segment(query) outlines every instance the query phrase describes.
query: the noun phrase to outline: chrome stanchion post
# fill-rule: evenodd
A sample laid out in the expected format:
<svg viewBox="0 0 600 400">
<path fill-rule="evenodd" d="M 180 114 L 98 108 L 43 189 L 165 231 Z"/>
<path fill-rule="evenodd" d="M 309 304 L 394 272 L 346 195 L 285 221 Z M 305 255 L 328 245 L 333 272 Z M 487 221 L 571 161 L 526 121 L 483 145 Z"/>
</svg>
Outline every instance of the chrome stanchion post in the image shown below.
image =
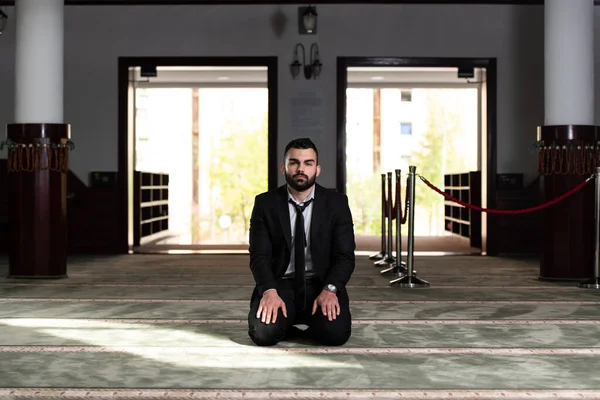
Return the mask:
<svg viewBox="0 0 600 400">
<path fill-rule="evenodd" d="M 409 186 L 408 190 L 409 194 L 408 219 L 407 257 L 407 265 L 408 269 L 407 274 L 391 281 L 390 284 L 396 285 L 402 288 L 411 288 L 428 287 L 430 283 L 417 277 L 414 268 L 414 227 L 415 223 L 414 219 L 415 207 L 415 192 L 416 170 L 416 166 L 409 166 Z"/>
<path fill-rule="evenodd" d="M 595 177 L 595 204 L 594 227 L 594 243 L 595 247 L 594 256 L 594 267 L 593 269 L 594 277 L 578 284 L 578 288 L 596 289 L 600 289 L 600 219 L 599 221 L 600 213 L 600 167 L 596 168 Z"/>
<path fill-rule="evenodd" d="M 375 266 L 392 266 L 395 262 L 395 258 L 392 251 L 393 245 L 392 220 L 393 216 L 392 215 L 392 173 L 388 171 L 387 175 L 388 193 L 388 200 L 386 204 L 387 208 L 387 232 L 387 249 L 385 258 L 375 263 Z"/>
<path fill-rule="evenodd" d="M 385 192 L 386 184 L 386 174 L 381 174 L 381 252 L 374 254 L 369 257 L 370 260 L 383 260 L 386 256 L 386 247 L 385 224 L 386 202 L 385 198 L 386 196 Z"/>
<path fill-rule="evenodd" d="M 396 223 L 396 238 L 395 242 L 396 250 L 396 262 L 389 267 L 382 270 L 380 274 L 384 274 L 391 272 L 400 276 L 401 276 L 407 272 L 406 264 L 402 261 L 402 241 L 401 228 L 402 224 L 401 205 L 401 192 L 400 188 L 401 182 L 401 169 L 395 169 L 396 181 L 395 203 L 394 212 Z"/>
</svg>

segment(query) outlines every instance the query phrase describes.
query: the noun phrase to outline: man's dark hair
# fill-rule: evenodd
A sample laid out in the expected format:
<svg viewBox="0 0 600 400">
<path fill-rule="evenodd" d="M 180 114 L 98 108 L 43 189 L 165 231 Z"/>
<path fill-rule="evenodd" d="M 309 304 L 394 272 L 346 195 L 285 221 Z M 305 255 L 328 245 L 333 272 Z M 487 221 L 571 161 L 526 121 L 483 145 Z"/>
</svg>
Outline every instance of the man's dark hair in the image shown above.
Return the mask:
<svg viewBox="0 0 600 400">
<path fill-rule="evenodd" d="M 294 148 L 295 149 L 314 149 L 316 156 L 316 162 L 318 166 L 318 151 L 315 144 L 308 138 L 298 138 L 289 142 L 285 148 L 284 155 L 284 159 L 290 149 Z"/>
</svg>

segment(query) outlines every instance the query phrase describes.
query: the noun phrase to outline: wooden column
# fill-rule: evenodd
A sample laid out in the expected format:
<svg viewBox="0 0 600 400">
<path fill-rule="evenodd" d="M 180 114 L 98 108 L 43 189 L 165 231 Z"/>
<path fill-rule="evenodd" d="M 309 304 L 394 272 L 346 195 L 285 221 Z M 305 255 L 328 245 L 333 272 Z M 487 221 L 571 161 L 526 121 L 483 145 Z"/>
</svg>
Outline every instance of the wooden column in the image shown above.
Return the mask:
<svg viewBox="0 0 600 400">
<path fill-rule="evenodd" d="M 67 214 L 66 187 L 68 167 L 69 141 L 70 135 L 70 125 L 56 123 L 46 124 L 27 123 L 7 125 L 7 137 L 9 141 L 8 164 L 8 202 L 10 242 L 9 247 L 9 278 L 67 278 Z"/>
<path fill-rule="evenodd" d="M 593 277 L 594 237 L 594 184 L 591 180 L 584 188 L 573 195 L 541 211 L 541 236 L 540 280 L 581 280 Z M 544 142 L 540 154 L 540 164 L 541 203 L 545 203 L 571 190 L 594 173 L 593 166 L 600 161 L 595 151 L 585 152 L 585 146 L 595 148 L 600 138 L 600 127 L 584 125 L 556 125 L 538 127 L 538 139 Z"/>
</svg>

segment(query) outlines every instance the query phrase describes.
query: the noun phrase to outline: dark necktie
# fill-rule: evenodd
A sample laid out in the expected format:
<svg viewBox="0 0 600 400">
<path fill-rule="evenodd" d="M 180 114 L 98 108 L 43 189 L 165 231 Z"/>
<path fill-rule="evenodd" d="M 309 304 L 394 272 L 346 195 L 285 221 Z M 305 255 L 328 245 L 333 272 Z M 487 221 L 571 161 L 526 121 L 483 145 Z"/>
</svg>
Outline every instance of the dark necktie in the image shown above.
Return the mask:
<svg viewBox="0 0 600 400">
<path fill-rule="evenodd" d="M 288 200 L 296 208 L 296 215 L 294 241 L 294 257 L 295 272 L 294 276 L 296 303 L 296 308 L 298 312 L 304 310 L 306 301 L 305 262 L 305 249 L 307 245 L 306 232 L 305 232 L 303 211 L 314 199 L 307 200 L 301 207 L 291 199 Z"/>
</svg>

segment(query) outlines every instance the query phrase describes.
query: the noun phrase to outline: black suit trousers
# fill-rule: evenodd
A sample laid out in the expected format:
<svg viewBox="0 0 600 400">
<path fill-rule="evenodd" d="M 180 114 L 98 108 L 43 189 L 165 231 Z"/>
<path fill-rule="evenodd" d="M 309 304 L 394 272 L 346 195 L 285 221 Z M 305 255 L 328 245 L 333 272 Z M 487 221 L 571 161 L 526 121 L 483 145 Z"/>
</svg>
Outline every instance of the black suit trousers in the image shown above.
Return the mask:
<svg viewBox="0 0 600 400">
<path fill-rule="evenodd" d="M 266 324 L 256 317 L 261 297 L 257 295 L 251 303 L 248 318 L 249 335 L 253 342 L 260 346 L 272 346 L 283 340 L 288 339 L 294 325 L 304 324 L 308 326 L 307 335 L 312 339 L 323 345 L 332 346 L 340 346 L 347 342 L 351 334 L 351 315 L 349 307 L 349 298 L 346 290 L 337 293 L 338 301 L 340 308 L 340 313 L 335 320 L 329 321 L 327 316 L 323 316 L 320 306 L 312 316 L 313 303 L 324 288 L 319 278 L 308 278 L 306 288 L 306 305 L 303 311 L 297 312 L 295 305 L 295 295 L 293 279 L 283 279 L 278 282 L 277 289 L 279 295 L 286 305 L 287 319 L 280 309 L 275 323 Z"/>
</svg>

